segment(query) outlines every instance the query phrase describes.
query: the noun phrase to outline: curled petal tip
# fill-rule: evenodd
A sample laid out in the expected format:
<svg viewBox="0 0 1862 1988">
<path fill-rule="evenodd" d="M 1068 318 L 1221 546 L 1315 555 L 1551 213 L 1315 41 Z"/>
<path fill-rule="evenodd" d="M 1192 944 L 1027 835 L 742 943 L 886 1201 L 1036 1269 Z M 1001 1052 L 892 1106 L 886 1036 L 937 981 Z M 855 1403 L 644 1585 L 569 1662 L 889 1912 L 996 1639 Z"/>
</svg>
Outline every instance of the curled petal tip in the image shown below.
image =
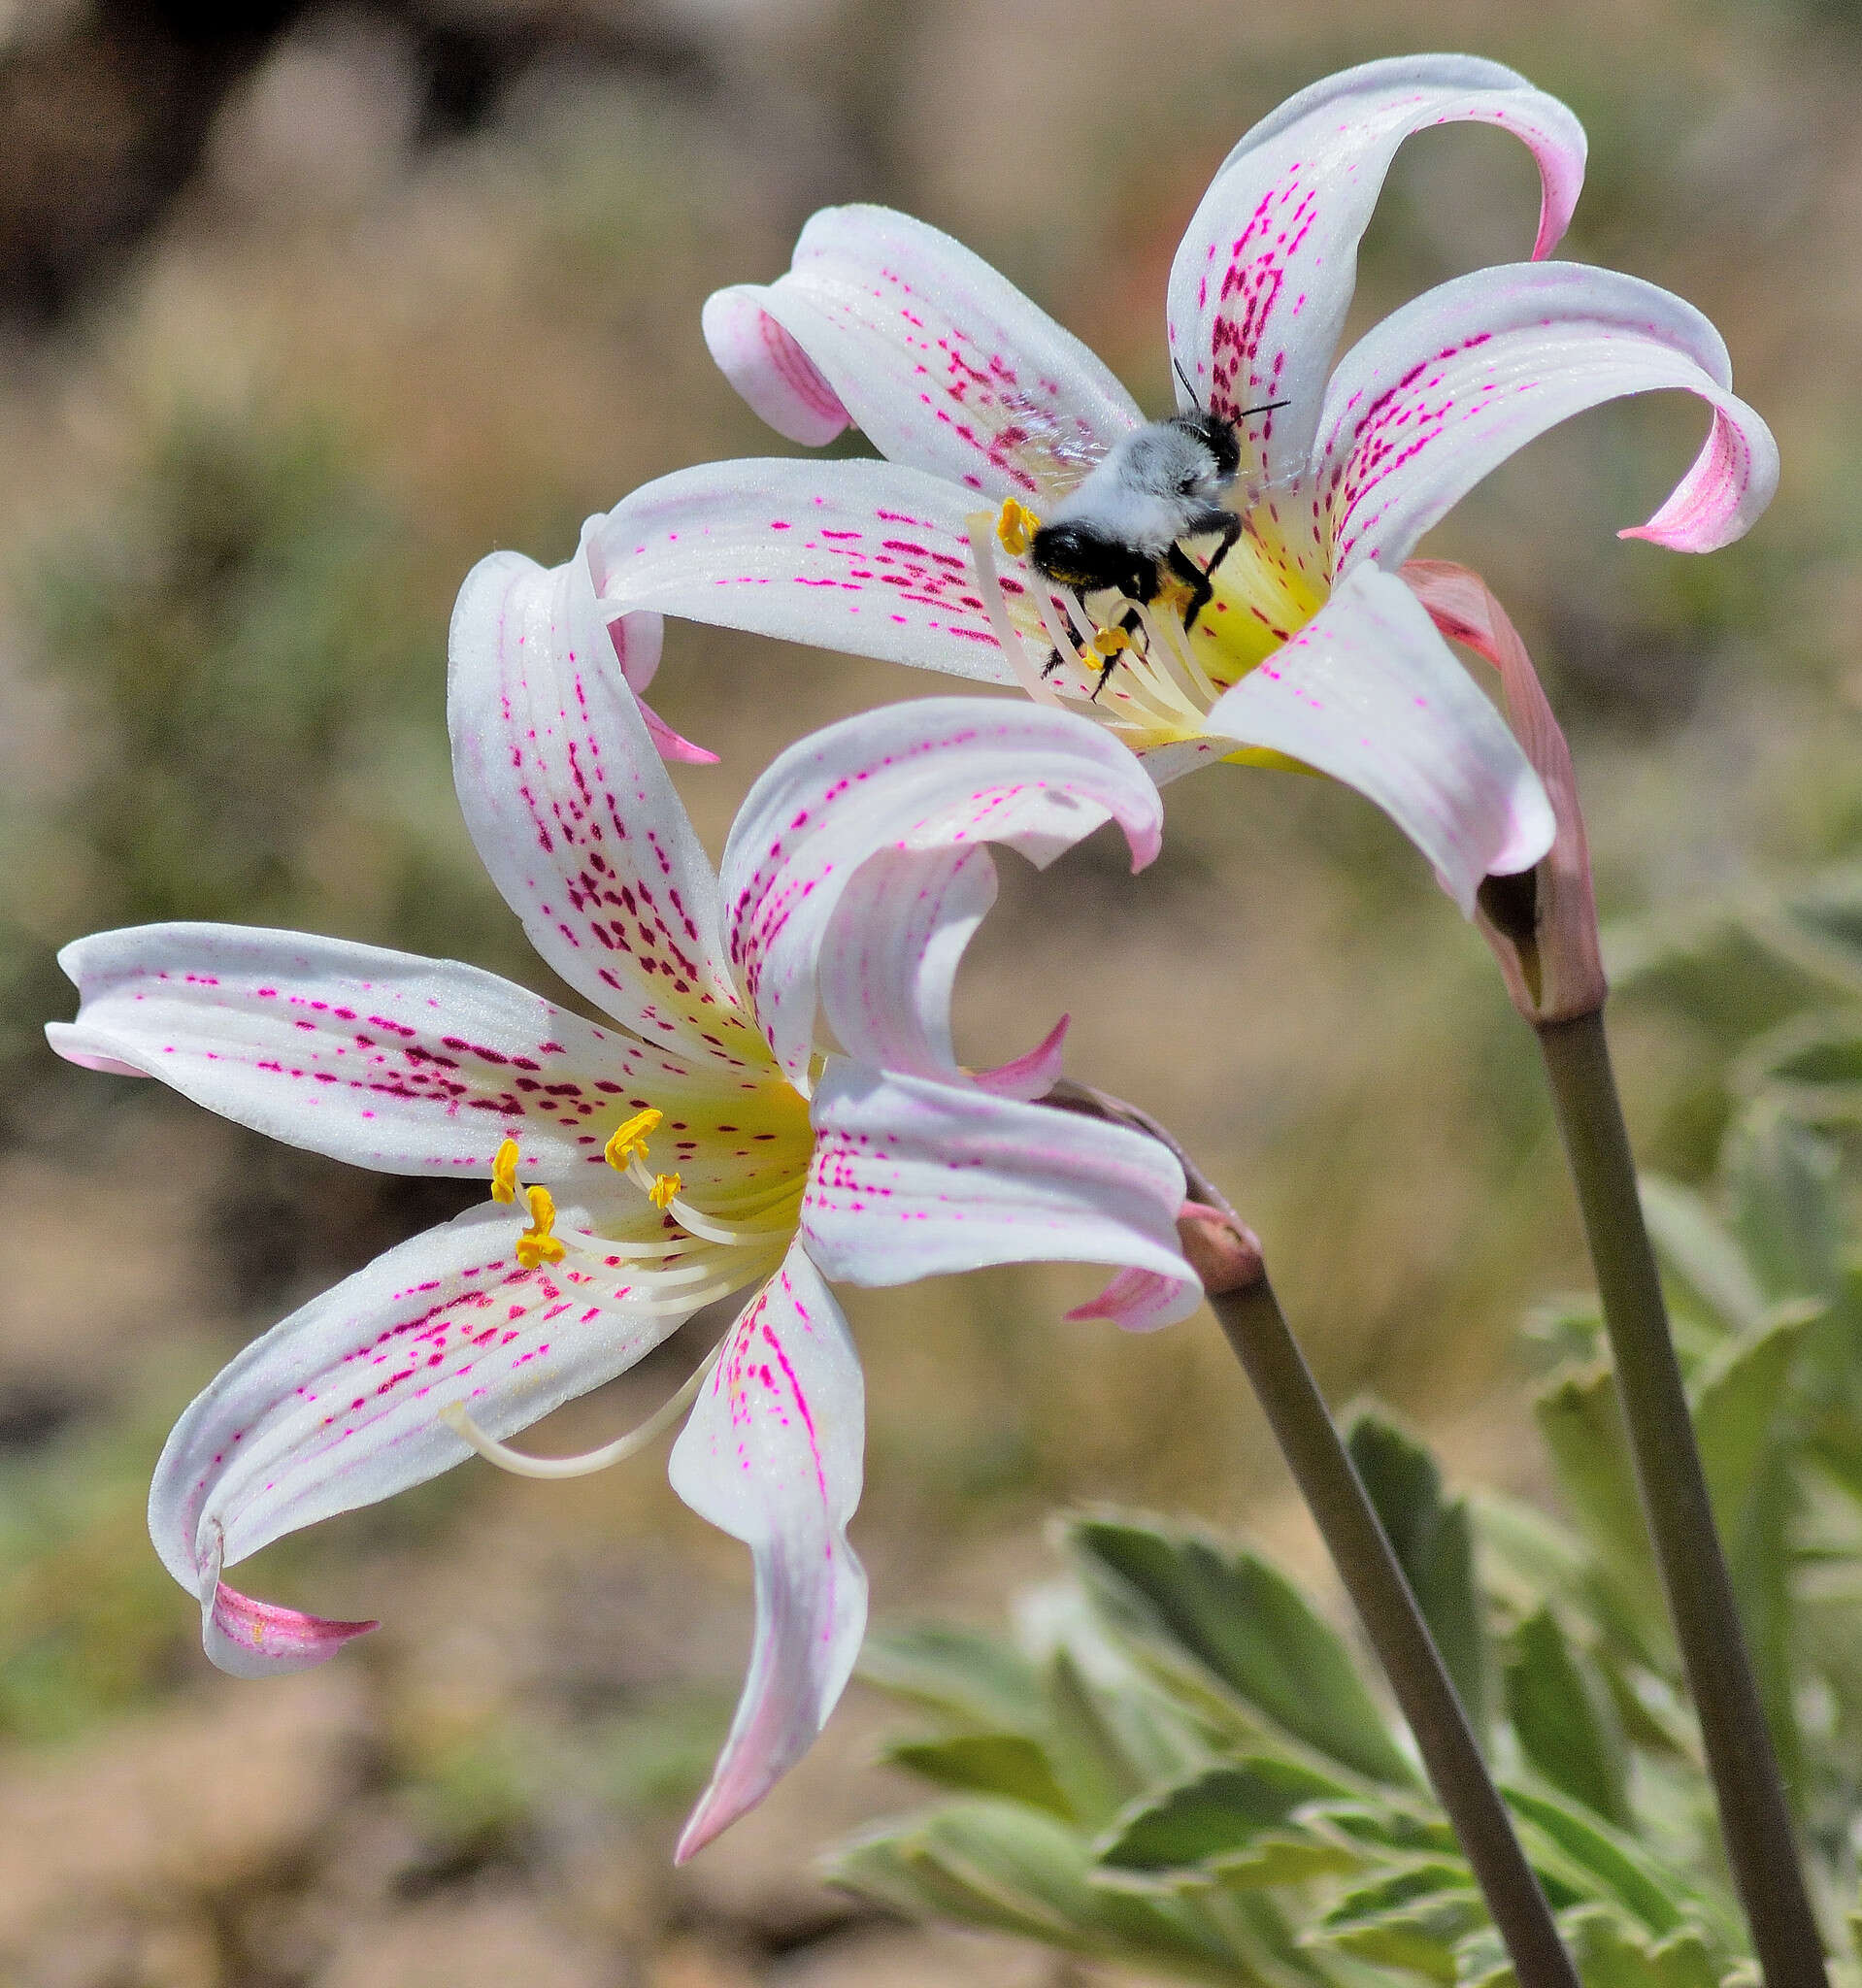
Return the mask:
<svg viewBox="0 0 1862 1988">
<path fill-rule="evenodd" d="M 1065 1041 L 1071 1024 L 1071 1014 L 1063 1014 L 1042 1043 L 1019 1057 L 977 1074 L 975 1079 L 979 1088 L 996 1095 L 1031 1101 L 1044 1096 L 1060 1077 Z"/>
<path fill-rule="evenodd" d="M 249 1598 L 218 1580 L 203 1612 L 203 1640 L 207 1655 L 220 1669 L 241 1677 L 255 1678 L 284 1674 L 317 1666 L 335 1655 L 345 1644 L 380 1626 L 376 1621 L 340 1621 L 319 1617 Z"/>
<path fill-rule="evenodd" d="M 1202 1302 L 1203 1286 L 1192 1277 L 1171 1277 L 1147 1269 L 1132 1267 L 1119 1270 L 1094 1298 L 1065 1313 L 1068 1322 L 1107 1319 L 1131 1333 L 1150 1332 L 1184 1318 Z"/>
<path fill-rule="evenodd" d="M 715 765 L 720 763 L 718 755 L 685 739 L 669 726 L 638 696 L 636 701 L 651 741 L 662 760 L 698 765 Z"/>
</svg>

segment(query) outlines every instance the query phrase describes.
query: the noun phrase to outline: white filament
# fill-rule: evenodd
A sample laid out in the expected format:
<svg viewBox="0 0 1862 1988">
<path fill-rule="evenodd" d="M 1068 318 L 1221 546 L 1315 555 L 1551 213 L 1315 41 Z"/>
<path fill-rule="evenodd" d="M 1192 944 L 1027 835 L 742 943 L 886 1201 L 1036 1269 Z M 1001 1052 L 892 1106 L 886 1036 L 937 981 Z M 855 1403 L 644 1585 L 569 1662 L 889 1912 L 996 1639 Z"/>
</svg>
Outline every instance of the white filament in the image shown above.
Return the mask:
<svg viewBox="0 0 1862 1988">
<path fill-rule="evenodd" d="M 649 1444 L 688 1407 L 715 1366 L 723 1347 L 721 1340 L 685 1382 L 652 1416 L 612 1442 L 581 1455 L 561 1458 L 537 1457 L 519 1451 L 486 1434 L 472 1419 L 462 1403 L 440 1409 L 440 1417 L 487 1461 L 514 1474 L 540 1479 L 562 1479 L 595 1474 L 623 1462 Z"/>
</svg>

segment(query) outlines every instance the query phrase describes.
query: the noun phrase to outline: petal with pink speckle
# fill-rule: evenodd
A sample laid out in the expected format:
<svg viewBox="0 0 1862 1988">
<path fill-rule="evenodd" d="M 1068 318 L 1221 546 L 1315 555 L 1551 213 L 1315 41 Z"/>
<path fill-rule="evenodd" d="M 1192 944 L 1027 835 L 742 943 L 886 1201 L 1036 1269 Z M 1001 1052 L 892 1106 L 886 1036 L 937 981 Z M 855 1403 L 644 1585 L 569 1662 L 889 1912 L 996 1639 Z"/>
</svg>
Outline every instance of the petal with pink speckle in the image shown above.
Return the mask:
<svg viewBox="0 0 1862 1988">
<path fill-rule="evenodd" d="M 461 1404 L 487 1434 L 504 1439 L 629 1367 L 682 1321 L 634 1312 L 572 1262 L 526 1272 L 511 1255 L 521 1221 L 513 1209 L 486 1205 L 392 1249 L 277 1325 L 234 1359 L 181 1416 L 157 1465 L 149 1507 L 151 1538 L 171 1574 L 207 1604 L 208 1653 L 249 1675 L 254 1644 L 276 1631 L 296 1669 L 333 1654 L 358 1626 L 323 1623 L 223 1589 L 218 1574 L 286 1533 L 426 1481 L 472 1454 L 464 1440 L 439 1418 L 442 1407 Z"/>
<path fill-rule="evenodd" d="M 975 497 L 945 479 L 900 465 L 854 460 L 758 459 L 700 465 L 640 487 L 592 528 L 608 612 L 646 608 L 713 625 L 732 627 L 1003 684 L 1015 681 L 976 586 L 966 521 Z"/>
<path fill-rule="evenodd" d="M 230 925 L 172 923 L 97 934 L 66 946 L 59 959 L 83 996 L 77 1021 L 48 1025 L 51 1046 L 73 1061 L 123 1065 L 163 1080 L 197 1103 L 272 1137 L 354 1164 L 401 1174 L 485 1175 L 503 1139 L 517 1139 L 527 1171 L 557 1178 L 600 1160 L 602 1143 L 637 1090 L 687 1094 L 694 1082 L 685 1066 L 479 969 L 311 935 Z"/>
<path fill-rule="evenodd" d="M 799 1089 L 806 1086 L 813 1048 L 820 953 L 832 913 L 862 863 L 889 848 L 917 853 L 989 843 L 1006 843 L 1042 867 L 1111 818 L 1119 822 L 1139 869 L 1155 855 L 1161 832 L 1161 801 L 1136 757 L 1101 727 L 1074 713 L 1006 700 L 934 699 L 877 709 L 815 733 L 782 753 L 750 790 L 733 827 L 720 868 L 731 957 L 779 1062 Z"/>
<path fill-rule="evenodd" d="M 1357 248 L 1394 154 L 1405 139 L 1430 126 L 1469 120 L 1498 125 L 1523 140 L 1541 167 L 1542 204 L 1534 256 L 1547 255 L 1562 236 L 1581 185 L 1585 153 L 1583 130 L 1570 110 L 1502 65 L 1472 56 L 1428 54 L 1371 62 L 1332 75 L 1287 100 L 1241 140 L 1216 174 L 1177 250 L 1166 295 L 1170 348 L 1201 404 L 1224 414 L 1284 398 L 1290 405 L 1247 424 L 1258 451 L 1261 481 L 1278 484 L 1304 467 L 1318 421 L 1327 374 L 1354 291 Z"/>
<path fill-rule="evenodd" d="M 848 206 L 817 212 L 803 229 L 788 272 L 768 287 L 724 291 L 708 306 L 706 333 L 719 363 L 760 414 L 773 407 L 792 419 L 797 406 L 785 389 L 799 352 L 824 389 L 886 457 L 949 479 L 985 500 L 1043 498 L 1078 479 L 1143 417 L 1130 394 L 1095 355 L 972 250 L 914 216 L 877 206 Z M 752 308 L 763 319 L 760 338 L 750 338 L 744 320 Z M 779 419 L 773 425 L 797 440 L 816 439 Z"/>
<path fill-rule="evenodd" d="M 1184 1194 L 1181 1167 L 1163 1145 L 1140 1133 L 1041 1105 L 890 1073 L 837 1058 L 829 1060 L 813 1100 L 817 1144 L 802 1213 L 801 1240 L 826 1276 L 857 1284 L 891 1286 L 934 1275 L 1014 1261 L 1081 1261 L 1149 1272 L 1161 1281 L 1147 1290 L 1144 1309 L 1120 1314 L 1120 1323 L 1147 1328 L 1184 1317 L 1200 1300 L 1201 1286 L 1181 1254 L 1175 1224 Z"/>
<path fill-rule="evenodd" d="M 1712 429 L 1694 466 L 1653 519 L 1634 532 L 1678 549 L 1709 551 L 1743 535 L 1770 502 L 1779 473 L 1777 446 L 1763 418 L 1732 395 L 1725 345 L 1702 314 L 1665 290 L 1615 272 L 1577 264 L 1540 263 L 1492 267 L 1438 286 L 1385 319 L 1342 359 L 1326 398 L 1313 484 L 1330 516 L 1336 569 L 1343 574 L 1370 559 L 1394 572 L 1424 533 L 1494 467 L 1559 421 L 1612 399 L 1662 388 L 1691 390 L 1712 409 Z"/>
<path fill-rule="evenodd" d="M 1410 589 L 1392 576 L 1365 565 L 1347 577 L 1310 623 L 1217 701 L 1206 721 L 1209 733 L 1287 754 L 1355 788 L 1383 809 L 1424 854 L 1467 916 L 1484 876 L 1527 869 L 1549 848 L 1555 825 L 1544 787 L 1501 715 L 1457 661 Z"/>
<path fill-rule="evenodd" d="M 642 1037 L 702 1062 L 742 1065 L 761 1060 L 719 943 L 715 879 L 616 662 L 607 624 L 616 616 L 598 607 L 585 555 L 549 571 L 514 552 L 484 558 L 467 578 L 454 610 L 449 640 L 449 715 L 459 799 L 478 850 L 540 953 L 573 987 Z"/>
<path fill-rule="evenodd" d="M 868 1579 L 845 1534 L 862 1489 L 864 1426 L 863 1384 L 859 1362 L 840 1308 L 802 1250 L 797 1246 L 735 1324 L 670 1458 L 672 1487 L 693 1510 L 752 1549 L 757 1614 L 748 1674 L 731 1730 L 709 1786 L 688 1820 L 676 1852 L 682 1863 L 759 1801 L 812 1744 L 845 1688 L 864 1634 Z"/>
</svg>

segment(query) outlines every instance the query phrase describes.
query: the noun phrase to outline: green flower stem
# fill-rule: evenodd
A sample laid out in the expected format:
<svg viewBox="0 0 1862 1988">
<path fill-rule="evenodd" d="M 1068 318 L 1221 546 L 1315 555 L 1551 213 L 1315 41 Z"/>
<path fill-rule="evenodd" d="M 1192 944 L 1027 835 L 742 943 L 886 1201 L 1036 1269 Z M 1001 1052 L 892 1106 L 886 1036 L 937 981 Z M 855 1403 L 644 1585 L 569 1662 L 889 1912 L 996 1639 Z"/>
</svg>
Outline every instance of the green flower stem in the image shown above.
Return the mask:
<svg viewBox="0 0 1862 1988">
<path fill-rule="evenodd" d="M 1805 1886 L 1777 1760 L 1758 1696 L 1713 1516 L 1638 1193 L 1633 1159 L 1599 1011 L 1575 1019 L 1540 1025 L 1538 1034 L 1592 1257 L 1646 1515 L 1715 1786 L 1723 1835 L 1767 1988 L 1826 1988 L 1824 1949 Z"/>
<path fill-rule="evenodd" d="M 1431 1782 L 1466 1853 L 1523 1988 L 1577 1988 L 1578 1975 L 1559 1938 L 1548 1905 L 1518 1840 L 1416 1601 L 1265 1275 L 1245 1288 L 1208 1299 L 1267 1413 L 1270 1424 L 1387 1676 L 1423 1759 Z"/>
</svg>

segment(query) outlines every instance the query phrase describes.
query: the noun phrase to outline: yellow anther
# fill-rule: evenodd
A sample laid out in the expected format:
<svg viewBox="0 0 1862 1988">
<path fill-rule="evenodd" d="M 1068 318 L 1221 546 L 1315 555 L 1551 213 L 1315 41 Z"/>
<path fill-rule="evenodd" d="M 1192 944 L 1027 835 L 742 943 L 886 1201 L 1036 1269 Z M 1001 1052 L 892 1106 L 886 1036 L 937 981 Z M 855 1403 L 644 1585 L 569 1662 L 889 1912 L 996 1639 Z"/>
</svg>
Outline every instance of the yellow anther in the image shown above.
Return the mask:
<svg viewBox="0 0 1862 1988">
<path fill-rule="evenodd" d="M 495 1202 L 507 1205 L 515 1204 L 517 1191 L 516 1171 L 520 1157 L 520 1147 L 515 1140 L 507 1139 L 501 1143 L 494 1156 L 490 1193 Z"/>
<path fill-rule="evenodd" d="M 1040 518 L 1014 498 L 1007 498 L 1003 503 L 996 525 L 996 535 L 1004 550 L 1013 556 L 1021 557 L 1027 553 L 1035 532 L 1040 526 Z"/>
<path fill-rule="evenodd" d="M 663 1211 L 679 1194 L 682 1184 L 682 1176 L 676 1173 L 657 1175 L 648 1193 L 649 1200 Z"/>
<path fill-rule="evenodd" d="M 1186 582 L 1172 579 L 1163 584 L 1155 597 L 1155 604 L 1170 609 L 1180 616 L 1194 599 L 1194 594 Z"/>
<path fill-rule="evenodd" d="M 645 1159 L 647 1151 L 647 1139 L 663 1121 L 663 1112 L 648 1108 L 622 1123 L 612 1136 L 605 1148 L 606 1161 L 617 1171 L 626 1173 L 635 1154 Z"/>
<path fill-rule="evenodd" d="M 565 1245 L 551 1235 L 555 1214 L 553 1198 L 546 1187 L 535 1184 L 526 1190 L 532 1224 L 518 1237 L 514 1252 L 519 1265 L 526 1270 L 536 1269 L 540 1264 L 559 1262 L 565 1256 Z"/>
<path fill-rule="evenodd" d="M 1099 629 L 1089 646 L 1089 651 L 1103 659 L 1108 659 L 1133 646 L 1130 635 L 1121 627 L 1113 626 Z"/>
</svg>

